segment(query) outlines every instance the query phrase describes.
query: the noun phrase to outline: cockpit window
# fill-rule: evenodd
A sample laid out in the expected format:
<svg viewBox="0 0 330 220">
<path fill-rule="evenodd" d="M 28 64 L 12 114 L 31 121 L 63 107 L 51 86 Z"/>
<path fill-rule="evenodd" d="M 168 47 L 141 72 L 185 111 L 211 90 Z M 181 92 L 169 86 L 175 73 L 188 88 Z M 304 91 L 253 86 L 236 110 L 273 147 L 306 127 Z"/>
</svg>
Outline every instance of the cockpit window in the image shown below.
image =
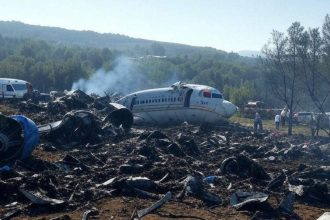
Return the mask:
<svg viewBox="0 0 330 220">
<path fill-rule="evenodd" d="M 217 98 L 222 99 L 223 98 L 221 94 L 213 93 L 212 94 L 212 98 Z"/>
<path fill-rule="evenodd" d="M 211 98 L 211 92 L 206 90 L 204 91 L 203 92 L 203 97 L 210 98 Z"/>
<path fill-rule="evenodd" d="M 16 91 L 19 90 L 25 90 L 26 92 L 27 88 L 26 84 L 12 84 L 12 85 Z"/>
</svg>

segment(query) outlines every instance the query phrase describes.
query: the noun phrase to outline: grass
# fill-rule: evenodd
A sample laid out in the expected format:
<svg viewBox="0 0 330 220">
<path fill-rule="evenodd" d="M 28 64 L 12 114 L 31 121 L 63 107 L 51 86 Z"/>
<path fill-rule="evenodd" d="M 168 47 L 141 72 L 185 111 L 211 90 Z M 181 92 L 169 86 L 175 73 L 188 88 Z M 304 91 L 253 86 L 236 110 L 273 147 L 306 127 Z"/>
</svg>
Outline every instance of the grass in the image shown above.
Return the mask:
<svg viewBox="0 0 330 220">
<path fill-rule="evenodd" d="M 294 134 L 302 134 L 306 136 L 311 136 L 311 132 L 309 126 L 300 124 L 298 125 L 294 124 L 292 128 L 293 135 Z M 232 123 L 233 122 L 239 123 L 245 126 L 253 128 L 253 119 L 240 117 L 240 116 L 235 115 L 229 119 Z M 263 120 L 263 128 L 268 130 L 275 131 L 276 131 L 275 127 L 275 123 L 274 120 Z M 288 126 L 286 125 L 287 126 L 283 127 L 280 126 L 279 132 L 282 133 L 287 134 L 288 130 Z M 320 131 L 319 134 L 321 136 L 327 136 L 327 135 L 324 131 Z"/>
</svg>

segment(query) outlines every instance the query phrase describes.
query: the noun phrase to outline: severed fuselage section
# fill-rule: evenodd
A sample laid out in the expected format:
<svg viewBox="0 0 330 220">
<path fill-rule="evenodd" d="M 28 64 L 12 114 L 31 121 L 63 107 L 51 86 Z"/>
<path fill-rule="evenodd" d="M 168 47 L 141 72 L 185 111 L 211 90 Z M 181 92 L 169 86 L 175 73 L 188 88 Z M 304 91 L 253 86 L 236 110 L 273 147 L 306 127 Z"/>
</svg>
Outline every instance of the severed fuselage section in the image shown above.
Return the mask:
<svg viewBox="0 0 330 220">
<path fill-rule="evenodd" d="M 119 100 L 118 103 L 123 105 L 132 111 L 134 115 L 134 121 L 137 122 L 157 124 L 169 124 L 178 123 L 186 121 L 192 123 L 216 123 L 232 116 L 237 111 L 237 107 L 229 101 L 224 100 L 222 94 L 216 89 L 208 86 L 192 84 L 187 84 L 180 82 L 174 84 L 170 87 L 145 90 L 136 92 L 128 95 Z"/>
</svg>

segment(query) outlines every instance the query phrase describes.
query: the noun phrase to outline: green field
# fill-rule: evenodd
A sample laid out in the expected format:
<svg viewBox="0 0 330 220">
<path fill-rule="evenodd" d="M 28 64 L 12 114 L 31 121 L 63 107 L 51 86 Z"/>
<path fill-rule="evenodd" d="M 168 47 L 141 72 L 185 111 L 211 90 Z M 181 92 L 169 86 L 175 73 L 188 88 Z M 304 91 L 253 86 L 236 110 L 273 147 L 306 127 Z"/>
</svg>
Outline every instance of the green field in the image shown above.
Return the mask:
<svg viewBox="0 0 330 220">
<path fill-rule="evenodd" d="M 239 123 L 245 126 L 253 128 L 253 119 L 240 117 L 235 115 L 229 119 L 232 123 L 233 122 Z M 298 125 L 294 124 L 293 127 L 292 132 L 293 130 L 293 134 L 302 134 L 307 136 L 311 136 L 311 134 L 309 126 L 305 125 Z M 276 131 L 275 126 L 274 120 L 263 120 L 263 125 L 264 129 L 270 130 L 272 131 Z M 286 134 L 288 130 L 287 124 L 284 128 L 280 126 L 279 132 L 282 133 Z M 327 135 L 324 131 L 320 131 L 319 134 L 321 136 L 327 136 Z"/>
</svg>

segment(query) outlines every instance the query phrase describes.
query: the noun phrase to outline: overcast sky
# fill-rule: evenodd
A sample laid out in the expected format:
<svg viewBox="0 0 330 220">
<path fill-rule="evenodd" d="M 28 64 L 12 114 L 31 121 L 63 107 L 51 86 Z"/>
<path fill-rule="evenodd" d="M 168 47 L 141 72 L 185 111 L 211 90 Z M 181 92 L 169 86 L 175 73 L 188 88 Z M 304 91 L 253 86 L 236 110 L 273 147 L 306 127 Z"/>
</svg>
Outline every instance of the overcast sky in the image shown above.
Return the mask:
<svg viewBox="0 0 330 220">
<path fill-rule="evenodd" d="M 161 41 L 181 43 L 198 46 L 209 46 L 228 51 L 259 50 L 268 40 L 273 29 L 284 31 L 295 21 L 299 21 L 304 27 L 322 27 L 325 15 L 330 12 L 330 0 L 51 0 L 0 0 L 0 20 L 10 21 L 14 20 L 30 24 L 60 27 L 77 30 L 91 30 L 104 33 L 117 33 L 134 37 Z"/>
</svg>

